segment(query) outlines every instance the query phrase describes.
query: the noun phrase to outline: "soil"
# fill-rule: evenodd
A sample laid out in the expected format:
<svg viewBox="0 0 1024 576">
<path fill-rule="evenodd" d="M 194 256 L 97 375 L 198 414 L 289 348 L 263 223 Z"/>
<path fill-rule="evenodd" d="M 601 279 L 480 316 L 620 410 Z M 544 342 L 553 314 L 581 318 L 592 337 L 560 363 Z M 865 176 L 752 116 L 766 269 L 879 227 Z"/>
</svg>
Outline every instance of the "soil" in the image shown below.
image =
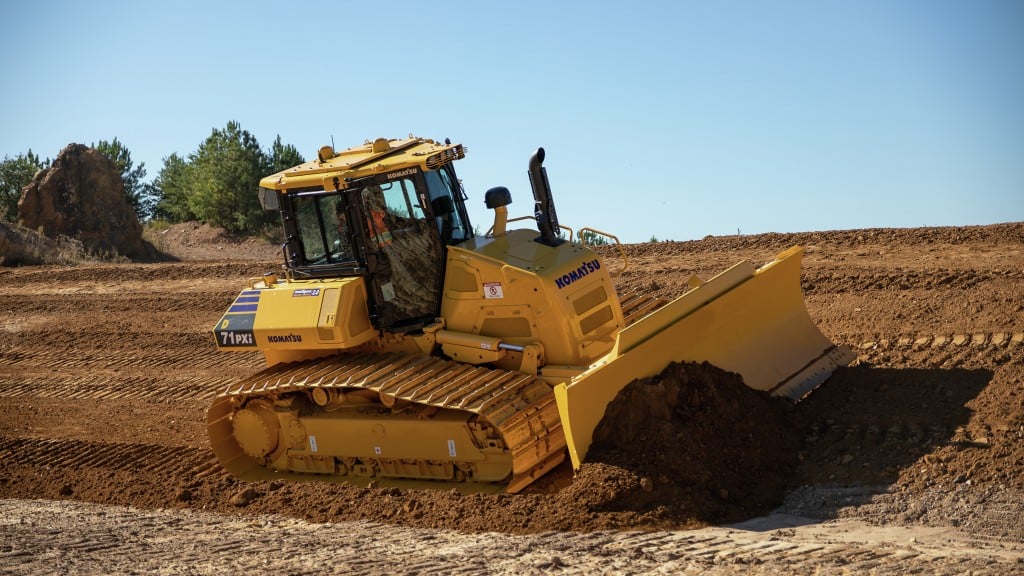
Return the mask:
<svg viewBox="0 0 1024 576">
<path fill-rule="evenodd" d="M 805 246 L 802 285 L 809 314 L 832 341 L 853 347 L 859 357 L 797 405 L 772 399 L 744 387 L 738 377 L 708 365 L 674 364 L 658 377 L 632 383 L 613 403 L 587 461 L 575 477 L 565 464 L 518 495 L 464 495 L 457 492 L 363 488 L 323 483 L 240 483 L 223 472 L 209 448 L 204 411 L 218 391 L 262 364 L 252 352 L 216 353 L 208 331 L 247 279 L 279 267 L 279 247 L 266 242 L 236 239 L 208 227 L 185 223 L 147 240 L 179 261 L 154 264 L 94 264 L 0 268 L 0 566 L 13 573 L 210 573 L 245 570 L 303 573 L 459 572 L 466 573 L 703 572 L 717 574 L 804 572 L 1016 574 L 1024 566 L 1024 315 L 1024 222 L 975 227 L 863 230 L 725 237 L 626 246 L 630 266 L 617 277 L 617 288 L 670 297 L 683 292 L 692 273 L 706 278 L 741 260 L 763 263 L 795 243 Z M 618 256 L 608 251 L 609 266 L 622 266 Z"/>
</svg>

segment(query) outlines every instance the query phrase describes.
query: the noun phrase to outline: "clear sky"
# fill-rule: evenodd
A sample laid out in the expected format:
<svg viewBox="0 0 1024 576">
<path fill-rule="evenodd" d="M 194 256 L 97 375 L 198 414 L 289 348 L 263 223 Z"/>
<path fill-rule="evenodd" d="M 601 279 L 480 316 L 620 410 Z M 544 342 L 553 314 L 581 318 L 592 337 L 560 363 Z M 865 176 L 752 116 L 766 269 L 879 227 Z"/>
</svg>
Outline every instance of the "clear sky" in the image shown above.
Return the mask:
<svg viewBox="0 0 1024 576">
<path fill-rule="evenodd" d="M 535 147 L 542 146 L 560 222 L 576 229 L 585 225 L 615 233 L 625 242 L 767 232 L 983 224 L 1024 220 L 1024 0 L 695 1 L 478 2 L 204 2 L 0 0 L 0 60 L 4 77 L 0 98 L 0 158 L 29 150 L 52 159 L 67 143 L 119 139 L 154 178 L 171 152 L 187 156 L 214 130 L 235 119 L 267 149 L 277 135 L 308 158 L 333 138 L 338 149 L 379 137 L 421 136 L 463 142 L 470 152 L 456 167 L 467 190 L 473 223 L 483 230 L 491 224 L 482 193 L 501 184 L 512 190 L 511 217 L 533 211 L 526 164 Z"/>
</svg>

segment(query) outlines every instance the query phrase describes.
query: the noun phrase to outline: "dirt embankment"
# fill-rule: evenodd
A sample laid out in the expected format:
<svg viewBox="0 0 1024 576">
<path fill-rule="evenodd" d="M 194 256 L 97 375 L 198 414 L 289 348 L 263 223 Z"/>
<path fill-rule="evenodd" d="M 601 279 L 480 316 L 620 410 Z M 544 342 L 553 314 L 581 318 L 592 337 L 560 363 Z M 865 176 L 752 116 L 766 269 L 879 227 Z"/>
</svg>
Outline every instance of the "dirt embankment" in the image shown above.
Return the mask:
<svg viewBox="0 0 1024 576">
<path fill-rule="evenodd" d="M 786 406 L 757 395 L 709 366 L 680 365 L 627 389 L 587 463 L 575 479 L 565 465 L 520 495 L 465 495 L 449 492 L 359 488 L 329 484 L 239 483 L 224 473 L 208 448 L 204 412 L 216 392 L 261 365 L 256 355 L 215 353 L 208 332 L 247 278 L 278 267 L 275 246 L 199 241 L 200 229 L 167 231 L 163 248 L 187 259 L 191 241 L 201 259 L 161 264 L 91 264 L 0 269 L 0 497 L 133 506 L 142 527 L 162 522 L 231 524 L 238 515 L 272 514 L 310 522 L 373 521 L 369 535 L 385 530 L 447 539 L 446 532 L 525 534 L 505 541 L 508 550 L 545 540 L 545 555 L 519 565 L 505 555 L 508 565 L 531 571 L 565 568 L 635 572 L 662 566 L 711 569 L 701 558 L 768 558 L 776 571 L 791 565 L 838 569 L 837 533 L 772 531 L 780 550 L 833 550 L 818 559 L 813 552 L 749 555 L 738 550 L 770 545 L 745 533 L 700 537 L 672 531 L 648 537 L 653 556 L 643 556 L 644 539 L 599 532 L 592 537 L 634 561 L 617 565 L 571 534 L 587 531 L 677 529 L 749 519 L 772 509 L 804 518 L 898 528 L 919 544 L 891 544 L 882 535 L 855 545 L 860 563 L 904 557 L 907 568 L 948 574 L 969 569 L 1009 574 L 1020 568 L 1024 478 L 1024 223 L 984 227 L 826 232 L 801 235 L 766 235 L 629 246 L 634 268 L 619 276 L 617 288 L 670 296 L 682 292 L 691 273 L 707 277 L 742 259 L 764 262 L 793 242 L 806 244 L 802 283 L 810 315 L 832 340 L 855 348 L 859 359 L 797 406 Z M 158 509 L 227 514 L 227 519 L 154 519 Z M 0 524 L 3 543 L 31 542 L 19 523 Z M 121 512 L 107 514 L 109 530 L 119 531 L 128 520 Z M 0 558 L 21 558 L 8 543 L 0 546 Z M 724 541 L 731 542 L 727 557 L 708 550 Z M 956 545 L 931 547 L 938 535 Z M 277 567 L 301 573 L 300 565 L 283 563 Z M 40 567 L 22 558 L 17 566 Z M 281 528 L 299 534 L 297 524 Z"/>
</svg>

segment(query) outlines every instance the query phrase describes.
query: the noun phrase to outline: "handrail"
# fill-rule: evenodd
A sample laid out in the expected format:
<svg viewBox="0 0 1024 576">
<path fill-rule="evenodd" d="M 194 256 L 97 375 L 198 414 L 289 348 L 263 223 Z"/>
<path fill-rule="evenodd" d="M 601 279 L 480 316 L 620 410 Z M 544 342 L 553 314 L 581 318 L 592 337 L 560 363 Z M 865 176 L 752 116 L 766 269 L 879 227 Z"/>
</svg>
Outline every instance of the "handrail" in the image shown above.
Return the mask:
<svg viewBox="0 0 1024 576">
<path fill-rule="evenodd" d="M 580 243 L 585 246 L 587 245 L 585 231 L 608 238 L 614 241 L 617 250 L 623 260 L 622 268 L 617 271 L 612 273 L 613 276 L 620 274 L 629 268 L 629 261 L 627 256 L 619 239 L 614 235 L 607 232 L 590 227 L 584 227 L 579 230 Z"/>
<path fill-rule="evenodd" d="M 531 215 L 532 216 L 522 216 L 513 218 L 506 220 L 506 224 L 518 221 L 528 220 L 535 221 L 535 217 Z M 559 224 L 559 228 L 569 231 L 569 241 L 572 242 L 573 240 L 573 229 L 565 225 Z M 484 235 L 486 237 L 493 237 L 493 232 L 494 228 L 493 223 Z"/>
</svg>

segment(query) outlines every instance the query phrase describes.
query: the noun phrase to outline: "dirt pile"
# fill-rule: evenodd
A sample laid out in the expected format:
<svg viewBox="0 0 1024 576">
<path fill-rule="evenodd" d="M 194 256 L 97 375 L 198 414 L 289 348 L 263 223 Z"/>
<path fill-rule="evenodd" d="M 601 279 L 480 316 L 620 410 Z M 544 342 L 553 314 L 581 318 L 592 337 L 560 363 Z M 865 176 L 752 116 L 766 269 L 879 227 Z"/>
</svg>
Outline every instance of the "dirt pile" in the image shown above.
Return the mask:
<svg viewBox="0 0 1024 576">
<path fill-rule="evenodd" d="M 80 144 L 71 144 L 62 150 L 49 168 L 39 171 L 23 192 L 18 204 L 20 225 L 53 239 L 68 237 L 77 238 L 89 253 L 122 255 L 134 259 L 152 257 L 152 252 L 142 240 L 142 227 L 134 211 L 125 198 L 123 182 L 115 164 L 96 150 Z"/>
<path fill-rule="evenodd" d="M 803 435 L 792 403 L 746 387 L 738 374 L 725 372 L 709 364 L 673 364 L 657 377 L 635 381 L 624 388 L 610 405 L 595 433 L 594 443 L 572 489 L 597 510 L 627 510 L 642 511 L 673 524 L 710 523 L 739 520 L 767 512 L 780 503 L 796 467 Z M 626 479 L 641 489 L 625 492 L 616 490 Z M 602 488 L 612 486 L 613 491 L 603 495 Z"/>
<path fill-rule="evenodd" d="M 143 238 L 168 258 L 184 260 L 224 260 L 253 259 L 264 260 L 272 264 L 273 269 L 279 268 L 282 259 L 281 238 L 277 236 L 271 237 L 261 236 L 243 236 L 230 233 L 221 228 L 211 226 L 205 223 L 191 221 L 176 224 L 145 227 Z"/>
</svg>

